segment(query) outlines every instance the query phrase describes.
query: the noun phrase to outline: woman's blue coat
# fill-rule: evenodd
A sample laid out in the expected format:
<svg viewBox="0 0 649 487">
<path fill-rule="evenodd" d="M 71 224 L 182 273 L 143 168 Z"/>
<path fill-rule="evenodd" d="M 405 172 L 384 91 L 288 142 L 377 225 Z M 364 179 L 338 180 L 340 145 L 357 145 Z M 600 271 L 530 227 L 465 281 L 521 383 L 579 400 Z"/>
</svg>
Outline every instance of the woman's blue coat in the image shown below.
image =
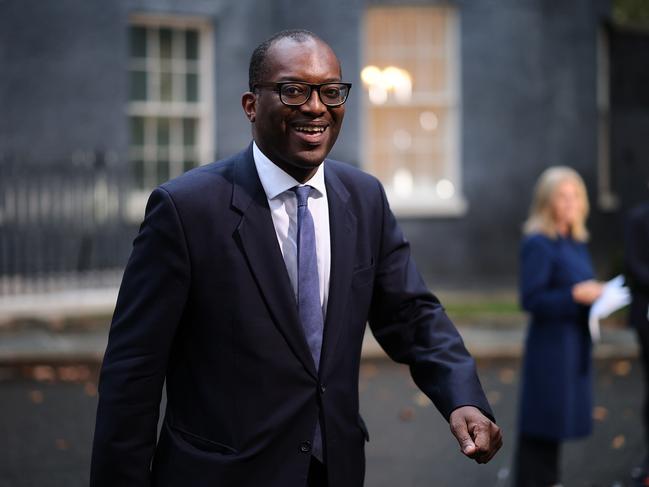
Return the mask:
<svg viewBox="0 0 649 487">
<path fill-rule="evenodd" d="M 576 283 L 593 278 L 593 269 L 586 245 L 568 238 L 551 239 L 538 233 L 525 238 L 521 245 L 520 293 L 523 308 L 532 315 L 526 339 L 523 369 L 520 417 L 520 431 L 526 435 L 556 440 L 587 436 L 592 431 L 592 380 L 591 341 L 587 323 L 589 307 L 575 303 L 572 298 L 571 288 Z"/>
</svg>

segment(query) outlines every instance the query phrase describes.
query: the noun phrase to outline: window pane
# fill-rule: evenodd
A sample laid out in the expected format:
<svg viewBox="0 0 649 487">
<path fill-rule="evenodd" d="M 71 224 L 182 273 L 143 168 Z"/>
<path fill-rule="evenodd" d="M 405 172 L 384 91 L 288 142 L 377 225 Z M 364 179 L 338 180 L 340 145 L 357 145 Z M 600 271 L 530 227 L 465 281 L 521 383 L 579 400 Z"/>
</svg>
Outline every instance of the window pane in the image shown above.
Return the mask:
<svg viewBox="0 0 649 487">
<path fill-rule="evenodd" d="M 186 85 L 186 101 L 191 102 L 198 102 L 198 75 L 193 73 L 187 73 L 186 78 L 185 87 Z"/>
<path fill-rule="evenodd" d="M 159 146 L 168 146 L 170 141 L 170 120 L 167 118 L 159 118 L 157 122 L 157 142 Z"/>
<path fill-rule="evenodd" d="M 172 75 L 172 93 L 173 101 L 185 101 L 185 97 L 182 91 L 184 86 L 185 73 L 180 73 L 176 71 Z"/>
<path fill-rule="evenodd" d="M 438 58 L 439 59 L 431 59 L 426 67 L 419 65 L 416 78 L 417 82 L 414 85 L 414 92 L 435 92 L 439 93 L 445 91 L 449 88 L 448 83 L 449 77 L 447 60 Z"/>
<path fill-rule="evenodd" d="M 142 101 L 147 99 L 147 73 L 143 71 L 130 71 L 129 94 L 129 99 L 135 101 Z"/>
<path fill-rule="evenodd" d="M 172 74 L 169 72 L 160 72 L 160 101 L 172 101 L 173 97 Z"/>
<path fill-rule="evenodd" d="M 130 48 L 130 56 L 133 58 L 145 58 L 147 54 L 146 43 L 146 29 L 143 27 L 131 27 L 129 32 Z"/>
<path fill-rule="evenodd" d="M 186 30 L 185 45 L 185 51 L 186 59 L 191 60 L 197 60 L 199 55 L 198 36 L 198 32 L 194 30 Z"/>
<path fill-rule="evenodd" d="M 159 30 L 160 52 L 160 58 L 165 59 L 171 59 L 172 55 L 172 30 L 168 28 L 163 28 Z"/>
<path fill-rule="evenodd" d="M 144 165 L 144 161 L 140 160 L 136 160 L 132 162 L 134 183 L 136 188 L 142 189 L 146 188 Z"/>
<path fill-rule="evenodd" d="M 447 110 L 439 107 L 422 111 L 420 107 L 404 107 L 371 108 L 368 114 L 368 134 L 373 142 L 368 149 L 368 158 L 373 161 L 373 171 L 379 178 L 389 182 L 396 170 L 404 166 L 410 167 L 417 176 L 417 183 L 425 183 L 445 177 L 445 167 L 441 165 L 446 127 Z"/>
<path fill-rule="evenodd" d="M 198 166 L 198 164 L 191 158 L 186 158 L 183 164 L 183 170 L 186 171 Z"/>
<path fill-rule="evenodd" d="M 186 147 L 194 147 L 196 144 L 196 120 L 189 118 L 183 118 L 183 145 Z"/>
<path fill-rule="evenodd" d="M 159 160 L 157 163 L 157 177 L 156 184 L 161 184 L 170 179 L 169 173 L 170 164 L 168 160 Z"/>
<path fill-rule="evenodd" d="M 144 117 L 131 117 L 130 122 L 131 126 L 130 139 L 130 144 L 133 146 L 144 146 Z"/>
<path fill-rule="evenodd" d="M 414 91 L 420 93 L 436 93 L 446 89 L 448 74 L 448 53 L 447 38 L 449 13 L 447 9 L 438 7 L 405 7 L 401 8 L 378 8 L 370 9 L 368 17 L 366 61 L 370 65 L 375 65 L 382 69 L 392 64 L 404 70 L 410 75 Z"/>
</svg>

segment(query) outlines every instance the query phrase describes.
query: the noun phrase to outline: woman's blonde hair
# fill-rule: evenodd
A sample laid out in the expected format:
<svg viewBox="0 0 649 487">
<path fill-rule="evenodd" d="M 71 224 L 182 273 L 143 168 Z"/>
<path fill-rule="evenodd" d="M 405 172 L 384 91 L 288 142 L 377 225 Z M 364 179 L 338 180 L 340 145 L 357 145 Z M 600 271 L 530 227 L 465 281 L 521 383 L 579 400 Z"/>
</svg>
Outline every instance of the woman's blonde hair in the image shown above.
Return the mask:
<svg viewBox="0 0 649 487">
<path fill-rule="evenodd" d="M 554 166 L 546 169 L 540 176 L 535 186 L 533 199 L 530 209 L 528 218 L 524 224 L 523 230 L 525 234 L 540 233 L 552 238 L 557 238 L 558 233 L 552 209 L 552 201 L 558 186 L 565 181 L 572 181 L 576 186 L 581 200 L 582 214 L 569 230 L 572 238 L 578 241 L 587 241 L 589 236 L 588 232 L 585 226 L 585 221 L 589 212 L 589 205 L 586 188 L 583 179 L 574 169 L 564 166 Z"/>
</svg>

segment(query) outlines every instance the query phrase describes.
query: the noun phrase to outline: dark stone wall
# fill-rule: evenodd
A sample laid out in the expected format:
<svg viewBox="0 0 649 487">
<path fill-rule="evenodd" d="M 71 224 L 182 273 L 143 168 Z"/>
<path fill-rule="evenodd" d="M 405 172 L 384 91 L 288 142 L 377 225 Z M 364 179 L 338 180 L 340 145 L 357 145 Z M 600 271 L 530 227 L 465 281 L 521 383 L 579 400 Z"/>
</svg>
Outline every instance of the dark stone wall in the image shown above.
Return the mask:
<svg viewBox="0 0 649 487">
<path fill-rule="evenodd" d="M 640 202 L 649 200 L 649 153 L 647 146 L 649 139 L 649 50 L 649 33 L 629 31 L 611 27 L 608 32 L 610 57 L 610 163 L 611 189 L 619 205 L 612 211 L 598 213 L 593 223 L 593 244 L 597 250 L 597 255 L 601 268 L 610 269 L 610 274 L 622 272 L 623 250 L 623 237 L 628 211 Z"/>
<path fill-rule="evenodd" d="M 124 112 L 126 97 L 126 67 L 127 53 L 125 20 L 118 2 L 89 2 L 81 0 L 68 0 L 53 2 L 43 2 L 36 0 L 13 0 L 0 3 L 0 97 L 1 102 L 0 153 L 23 157 L 37 158 L 45 164 L 51 160 L 69 157 L 77 151 L 112 150 L 123 156 L 127 142 L 127 129 Z"/>
<path fill-rule="evenodd" d="M 612 147 L 611 158 L 613 173 L 613 189 L 620 199 L 620 207 L 625 211 L 643 201 L 649 200 L 649 33 L 626 31 L 613 29 L 610 34 L 611 64 L 611 143 Z"/>
</svg>

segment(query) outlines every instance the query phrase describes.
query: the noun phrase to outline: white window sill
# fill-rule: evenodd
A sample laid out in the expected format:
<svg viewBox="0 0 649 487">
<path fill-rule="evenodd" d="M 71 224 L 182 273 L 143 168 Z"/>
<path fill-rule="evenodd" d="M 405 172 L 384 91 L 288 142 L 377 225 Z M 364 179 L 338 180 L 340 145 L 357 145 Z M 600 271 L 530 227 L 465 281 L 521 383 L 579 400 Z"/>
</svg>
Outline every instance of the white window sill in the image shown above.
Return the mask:
<svg viewBox="0 0 649 487">
<path fill-rule="evenodd" d="M 440 217 L 444 217 L 459 218 L 465 216 L 468 210 L 468 204 L 462 196 L 448 199 L 442 199 L 433 195 L 429 196 L 409 197 L 405 197 L 397 196 L 386 189 L 386 193 L 392 210 L 397 217 L 411 218 Z M 126 217 L 129 222 L 134 224 L 138 224 L 142 222 L 150 191 L 134 191 L 129 196 L 127 202 Z"/>
<path fill-rule="evenodd" d="M 387 196 L 392 210 L 397 217 L 411 218 L 440 217 L 446 217 L 459 218 L 465 216 L 468 210 L 468 203 L 462 196 L 458 196 L 447 199 L 442 199 L 434 195 L 418 196 L 408 197 L 398 196 L 386 190 Z"/>
<path fill-rule="evenodd" d="M 151 192 L 152 191 L 136 190 L 128 194 L 125 216 L 127 221 L 132 224 L 140 224 L 144 217 L 146 205 Z"/>
</svg>

